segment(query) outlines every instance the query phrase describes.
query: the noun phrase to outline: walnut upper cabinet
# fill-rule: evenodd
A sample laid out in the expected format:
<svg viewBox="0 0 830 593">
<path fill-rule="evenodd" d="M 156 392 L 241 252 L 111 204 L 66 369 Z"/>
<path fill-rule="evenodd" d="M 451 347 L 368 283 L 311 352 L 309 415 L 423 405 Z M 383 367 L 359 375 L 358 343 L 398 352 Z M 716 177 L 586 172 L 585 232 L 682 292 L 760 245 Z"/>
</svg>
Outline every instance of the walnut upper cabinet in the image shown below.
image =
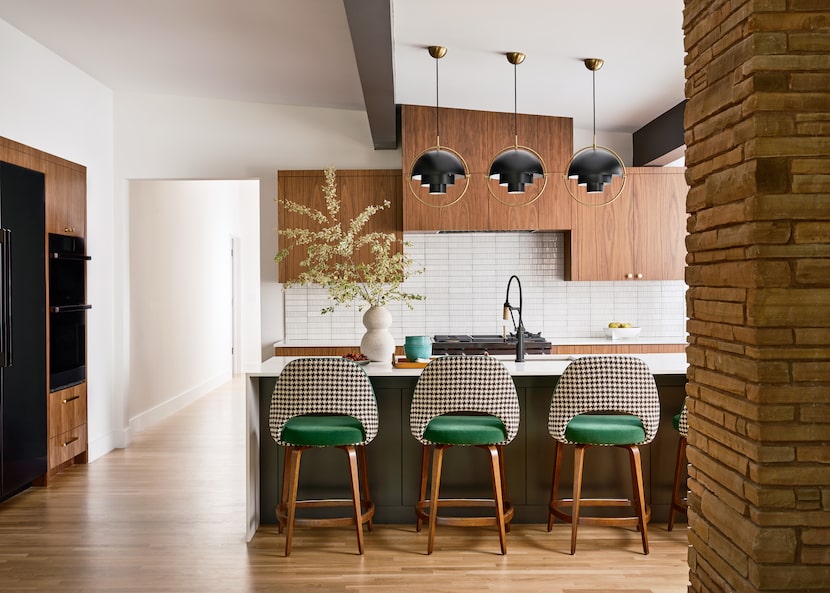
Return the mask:
<svg viewBox="0 0 830 593">
<path fill-rule="evenodd" d="M 486 185 L 490 162 L 500 151 L 514 144 L 514 114 L 443 108 L 439 109 L 440 135 L 441 146 L 450 148 L 459 153 L 466 162 L 470 174 L 468 191 L 457 203 L 443 207 L 428 204 L 445 203 L 430 198 L 425 189 L 410 186 L 409 172 L 413 161 L 424 150 L 436 144 L 435 107 L 403 105 L 401 109 L 401 124 L 403 203 L 403 227 L 404 231 L 475 230 L 566 230 L 570 228 L 572 204 L 562 182 L 562 175 L 572 153 L 573 124 L 570 118 L 518 114 L 516 122 L 519 144 L 530 148 L 539 153 L 549 174 L 546 189 L 538 199 L 529 204 L 524 204 L 534 195 L 521 194 L 510 196 L 500 187 L 494 199 Z M 456 182 L 456 188 L 464 184 L 464 180 Z"/>
<path fill-rule="evenodd" d="M 685 200 L 688 191 L 683 168 L 628 168 L 626 187 L 618 199 L 606 206 L 594 207 L 574 203 L 571 252 L 571 279 L 583 281 L 600 280 L 684 280 L 685 259 L 686 213 Z"/>
<path fill-rule="evenodd" d="M 46 163 L 46 194 L 48 198 L 46 202 L 46 229 L 48 233 L 53 233 L 77 236 L 85 236 L 86 205 L 86 168 L 72 163 L 49 160 Z"/>
<path fill-rule="evenodd" d="M 341 223 L 346 224 L 369 205 L 381 205 L 387 199 L 391 206 L 376 213 L 370 219 L 365 228 L 367 232 L 393 232 L 402 239 L 401 202 L 401 171 L 397 169 L 379 170 L 336 170 L 336 183 L 337 195 L 341 203 L 340 217 Z M 325 183 L 324 170 L 286 170 L 278 172 L 278 199 L 294 201 L 325 213 L 325 200 L 322 190 Z M 299 264 L 305 258 L 306 250 L 297 246 L 279 263 L 279 281 L 284 282 L 296 279 L 303 270 Z M 319 225 L 305 216 L 289 212 L 280 203 L 278 213 L 278 228 L 303 228 L 318 229 Z M 369 252 L 367 247 L 358 255 L 363 261 L 369 261 Z M 287 246 L 283 236 L 279 236 L 278 243 L 280 251 Z"/>
</svg>

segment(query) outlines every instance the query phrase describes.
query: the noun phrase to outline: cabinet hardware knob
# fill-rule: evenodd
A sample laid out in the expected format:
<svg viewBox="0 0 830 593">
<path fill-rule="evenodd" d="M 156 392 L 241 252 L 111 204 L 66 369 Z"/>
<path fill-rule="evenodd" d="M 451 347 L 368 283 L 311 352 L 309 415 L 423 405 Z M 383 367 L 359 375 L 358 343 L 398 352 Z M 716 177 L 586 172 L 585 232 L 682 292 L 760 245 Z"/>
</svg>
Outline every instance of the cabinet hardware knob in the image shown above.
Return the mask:
<svg viewBox="0 0 830 593">
<path fill-rule="evenodd" d="M 76 395 L 74 396 L 62 399 L 61 403 L 64 404 L 66 404 L 72 401 L 76 400 L 80 398 L 80 395 Z"/>
<path fill-rule="evenodd" d="M 633 278 L 633 274 L 632 273 L 628 273 L 626 276 L 627 279 L 631 279 Z"/>
<path fill-rule="evenodd" d="M 60 446 L 65 447 L 66 447 L 71 444 L 78 440 L 79 440 L 80 437 L 76 436 L 72 438 L 65 442 Z"/>
<path fill-rule="evenodd" d="M 638 273 L 636 277 L 639 279 L 642 279 L 643 278 L 643 274 L 642 273 Z"/>
</svg>

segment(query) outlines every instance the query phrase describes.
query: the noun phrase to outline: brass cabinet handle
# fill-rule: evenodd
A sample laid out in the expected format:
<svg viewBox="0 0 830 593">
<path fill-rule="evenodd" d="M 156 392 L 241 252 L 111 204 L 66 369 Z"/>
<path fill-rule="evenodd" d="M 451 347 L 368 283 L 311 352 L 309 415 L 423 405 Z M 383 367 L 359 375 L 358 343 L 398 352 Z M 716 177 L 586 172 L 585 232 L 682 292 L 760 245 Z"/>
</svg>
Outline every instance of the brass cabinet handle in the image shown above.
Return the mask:
<svg viewBox="0 0 830 593">
<path fill-rule="evenodd" d="M 73 227 L 65 227 L 64 230 L 64 232 L 74 232 L 75 230 L 75 228 Z"/>
<path fill-rule="evenodd" d="M 67 441 L 62 444 L 61 447 L 66 447 L 71 444 L 78 440 L 79 440 L 80 436 L 76 436 Z"/>
<path fill-rule="evenodd" d="M 74 395 L 76 396 L 69 397 L 61 400 L 62 405 L 63 404 L 66 404 L 72 401 L 76 400 L 80 398 L 80 395 Z"/>
</svg>

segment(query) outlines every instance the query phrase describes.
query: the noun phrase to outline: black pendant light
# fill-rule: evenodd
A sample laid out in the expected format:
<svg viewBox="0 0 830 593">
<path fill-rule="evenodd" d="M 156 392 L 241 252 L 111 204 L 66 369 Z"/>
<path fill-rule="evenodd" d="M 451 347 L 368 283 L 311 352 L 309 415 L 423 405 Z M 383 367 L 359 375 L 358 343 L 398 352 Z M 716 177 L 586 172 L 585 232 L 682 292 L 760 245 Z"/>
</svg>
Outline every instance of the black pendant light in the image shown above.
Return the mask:
<svg viewBox="0 0 830 593">
<path fill-rule="evenodd" d="M 584 59 L 585 67 L 592 72 L 593 80 L 593 144 L 578 151 L 573 155 L 569 163 L 565 183 L 567 189 L 572 198 L 581 203 L 592 206 L 600 206 L 610 204 L 621 194 L 625 186 L 626 176 L 625 167 L 620 158 L 612 149 L 596 145 L 596 86 L 595 82 L 596 72 L 603 66 L 604 60 L 597 58 Z M 601 193 L 605 191 L 605 186 L 613 181 L 613 177 L 622 177 L 623 181 L 618 191 L 607 199 L 598 203 L 592 203 L 579 199 L 571 189 L 568 179 L 577 179 L 577 186 L 584 186 L 587 193 Z"/>
<path fill-rule="evenodd" d="M 410 173 L 411 179 L 419 182 L 422 187 L 429 187 L 429 195 L 446 195 L 448 186 L 453 186 L 457 179 L 466 179 L 465 189 L 451 202 L 440 204 L 434 204 L 426 202 L 419 197 L 417 192 L 413 190 L 410 182 L 410 189 L 416 198 L 430 206 L 443 207 L 456 203 L 466 191 L 469 184 L 467 167 L 463 159 L 456 151 L 440 145 L 438 88 L 438 60 L 446 55 L 447 48 L 440 46 L 429 46 L 428 51 L 435 60 L 436 68 L 436 106 L 435 110 L 436 144 L 420 153 L 413 162 Z"/>
<path fill-rule="evenodd" d="M 531 149 L 518 144 L 517 107 L 517 65 L 522 63 L 525 58 L 525 54 L 518 52 L 510 52 L 506 54 L 508 62 L 514 66 L 514 144 L 500 151 L 492 160 L 489 170 L 489 178 L 498 180 L 500 186 L 506 187 L 509 194 L 521 194 L 525 192 L 525 186 L 540 178 L 546 179 L 542 186 L 533 198 L 520 204 L 504 202 L 490 189 L 491 195 L 499 201 L 510 206 L 526 205 L 537 199 L 544 190 L 547 180 L 544 164 L 540 155 Z"/>
</svg>

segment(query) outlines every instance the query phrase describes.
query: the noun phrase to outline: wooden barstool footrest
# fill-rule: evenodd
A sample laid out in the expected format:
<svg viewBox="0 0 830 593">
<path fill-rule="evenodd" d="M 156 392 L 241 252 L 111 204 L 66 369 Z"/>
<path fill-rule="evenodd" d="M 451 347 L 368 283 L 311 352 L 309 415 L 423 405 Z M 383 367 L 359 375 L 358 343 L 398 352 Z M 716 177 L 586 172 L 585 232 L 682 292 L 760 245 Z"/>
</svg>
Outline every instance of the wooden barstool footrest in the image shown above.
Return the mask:
<svg viewBox="0 0 830 593">
<path fill-rule="evenodd" d="M 314 527 L 351 526 L 355 524 L 354 516 L 332 517 L 322 518 L 300 517 L 295 516 L 294 521 L 295 525 Z M 354 504 L 351 499 L 316 499 L 296 501 L 296 509 L 331 507 L 347 507 L 352 509 Z M 374 515 L 375 507 L 374 502 L 361 500 L 361 525 L 369 523 L 368 530 L 371 531 L 371 521 Z M 276 508 L 276 516 L 280 525 L 285 525 L 288 517 L 286 503 L 281 503 Z"/>
<path fill-rule="evenodd" d="M 437 515 L 436 522 L 440 525 L 473 526 L 485 526 L 498 525 L 497 515 L 488 516 L 447 516 Z M 438 508 L 492 508 L 495 514 L 495 500 L 491 499 L 446 499 L 438 498 Z M 418 518 L 424 521 L 429 521 L 429 507 L 432 502 L 428 499 L 416 503 L 415 507 Z M 507 527 L 514 515 L 515 510 L 512 504 L 504 501 L 504 522 Z"/>
<path fill-rule="evenodd" d="M 636 515 L 607 517 L 587 516 L 579 514 L 579 524 L 587 525 L 620 526 L 632 525 L 638 528 L 640 519 Z M 630 499 L 580 499 L 580 508 L 591 507 L 627 507 L 636 509 L 636 502 Z M 561 508 L 573 507 L 574 499 L 559 499 L 554 501 L 549 505 L 550 511 L 555 517 L 567 523 L 572 523 L 572 515 Z M 646 524 L 650 521 L 651 511 L 650 505 L 645 505 L 645 514 L 643 519 Z"/>
</svg>

